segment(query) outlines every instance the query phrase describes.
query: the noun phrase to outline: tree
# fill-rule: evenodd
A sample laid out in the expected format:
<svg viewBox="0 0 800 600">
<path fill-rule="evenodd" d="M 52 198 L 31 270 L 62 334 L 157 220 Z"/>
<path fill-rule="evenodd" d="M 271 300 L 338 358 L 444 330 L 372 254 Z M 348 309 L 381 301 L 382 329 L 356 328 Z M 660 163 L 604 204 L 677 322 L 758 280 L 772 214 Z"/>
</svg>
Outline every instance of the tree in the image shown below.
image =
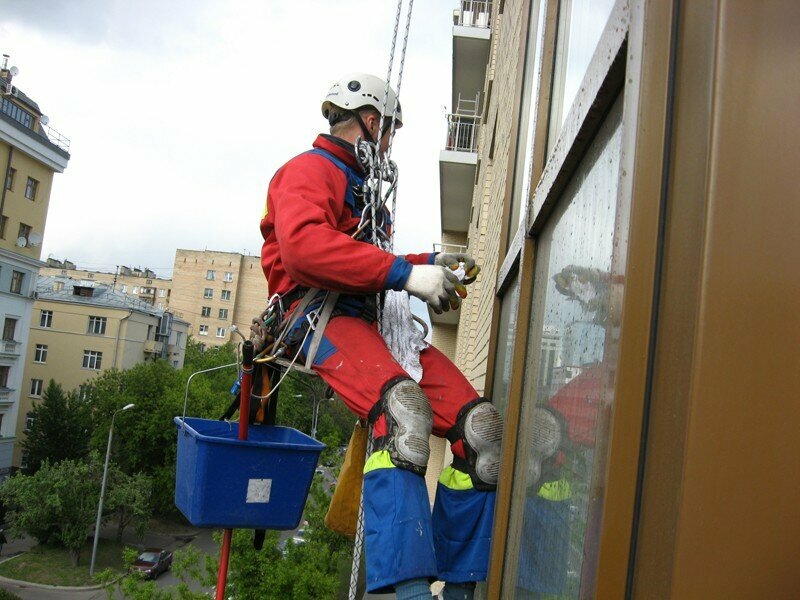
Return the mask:
<svg viewBox="0 0 800 600">
<path fill-rule="evenodd" d="M 7 519 L 11 533 L 15 536 L 25 533 L 37 539 L 40 543 L 61 545 L 69 551 L 74 566 L 78 566 L 81 551 L 94 523 L 99 497 L 102 466 L 97 455 L 93 454 L 88 461 L 64 460 L 54 465 L 45 460 L 34 475 L 18 475 L 7 480 L 0 489 L 0 495 L 9 508 Z"/>
<path fill-rule="evenodd" d="M 40 401 L 34 403 L 30 416 L 31 422 L 21 446 L 28 456 L 26 473 L 35 473 L 45 460 L 54 463 L 67 459 L 80 459 L 86 457 L 89 451 L 89 440 L 92 432 L 91 407 L 74 392 L 65 393 L 62 387 L 51 379 Z"/>
<path fill-rule="evenodd" d="M 153 485 L 152 478 L 142 473 L 130 476 L 115 467 L 113 474 L 109 474 L 108 506 L 116 514 L 118 521 L 116 539 L 121 544 L 124 531 L 124 529 L 133 522 L 138 535 L 143 535 L 152 514 L 152 491 Z"/>
</svg>

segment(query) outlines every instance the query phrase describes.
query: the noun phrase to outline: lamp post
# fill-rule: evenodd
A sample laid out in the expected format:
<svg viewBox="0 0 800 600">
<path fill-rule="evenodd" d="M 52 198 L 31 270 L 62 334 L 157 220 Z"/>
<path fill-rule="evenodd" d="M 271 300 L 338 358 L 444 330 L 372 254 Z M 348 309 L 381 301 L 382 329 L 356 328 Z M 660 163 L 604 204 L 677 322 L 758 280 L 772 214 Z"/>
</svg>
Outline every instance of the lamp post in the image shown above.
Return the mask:
<svg viewBox="0 0 800 600">
<path fill-rule="evenodd" d="M 313 388 L 310 388 L 312 395 L 312 403 L 313 408 L 312 413 L 311 437 L 316 440 L 317 428 L 318 422 L 319 400 L 317 395 Z M 299 398 L 305 397 L 301 394 L 295 394 L 294 397 Z"/>
<path fill-rule="evenodd" d="M 104 467 L 96 522 L 94 534 L 92 555 L 89 572 L 91 577 L 94 572 L 95 563 L 98 544 L 102 513 L 103 501 L 106 484 L 107 473 L 110 455 L 111 444 L 113 432 L 114 419 L 118 413 L 132 408 L 136 405 L 130 403 L 113 413 L 108 437 L 107 450 Z"/>
</svg>

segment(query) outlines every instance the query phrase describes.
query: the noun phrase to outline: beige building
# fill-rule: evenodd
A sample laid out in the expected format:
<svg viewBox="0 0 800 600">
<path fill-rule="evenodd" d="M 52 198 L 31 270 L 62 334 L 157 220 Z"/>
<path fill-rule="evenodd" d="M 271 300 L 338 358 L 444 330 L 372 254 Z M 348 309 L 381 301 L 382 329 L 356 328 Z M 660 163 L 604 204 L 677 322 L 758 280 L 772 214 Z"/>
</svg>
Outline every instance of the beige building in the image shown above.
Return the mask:
<svg viewBox="0 0 800 600">
<path fill-rule="evenodd" d="M 40 257 L 54 174 L 63 172 L 69 161 L 69 141 L 49 125 L 49 119 L 44 115 L 35 101 L 16 87 L 18 70 L 8 65 L 8 57 L 4 56 L 0 65 L 0 162 L 2 166 L 3 184 L 0 190 L 0 317 L 3 323 L 3 338 L 0 344 L 0 480 L 10 472 L 20 397 L 23 386 L 23 359 L 28 349 L 27 341 L 37 274 L 41 266 Z"/>
<path fill-rule="evenodd" d="M 250 322 L 263 311 L 268 301 L 267 283 L 260 264 L 260 257 L 224 252 L 177 249 L 175 259 L 170 300 L 170 309 L 176 316 L 190 324 L 190 334 L 197 340 L 206 345 L 222 345 L 230 340 L 230 326 L 235 325 L 249 338 Z"/>
<path fill-rule="evenodd" d="M 107 369 L 126 370 L 144 361 L 159 358 L 168 361 L 175 369 L 183 366 L 188 335 L 188 324 L 166 312 L 129 297 L 100 283 L 63 277 L 43 277 L 38 283 L 20 398 L 20 407 L 17 425 L 19 432 L 24 432 L 26 417 L 35 399 L 40 398 L 51 378 L 68 391 L 76 390 Z M 14 466 L 20 466 L 22 456 L 18 443 L 14 453 Z"/>
<path fill-rule="evenodd" d="M 799 318 L 797 308 L 800 207 L 796 168 L 800 136 L 797 32 L 800 28 L 800 4 L 782 0 L 769 3 L 659 0 L 461 0 L 453 30 L 453 111 L 440 161 L 442 242 L 465 246 L 484 268 L 456 320 L 433 315 L 433 340 L 451 354 L 479 392 L 489 396 L 505 417 L 502 466 L 497 494 L 488 582 L 477 589 L 479 598 L 796 598 L 800 593 L 796 572 L 800 519 L 795 500 L 800 490 L 795 458 L 800 452 Z M 557 453 L 541 436 L 557 421 Z M 463 102 L 477 91 L 478 107 Z"/>
<path fill-rule="evenodd" d="M 149 304 L 161 310 L 168 310 L 171 291 L 172 279 L 159 277 L 150 269 L 131 268 L 123 265 L 118 266 L 115 273 L 95 271 L 80 269 L 73 263 L 67 260 L 62 261 L 52 258 L 48 258 L 45 266 L 40 271 L 41 276 L 61 276 L 81 280 L 93 281 L 111 286 L 113 290 Z"/>
</svg>

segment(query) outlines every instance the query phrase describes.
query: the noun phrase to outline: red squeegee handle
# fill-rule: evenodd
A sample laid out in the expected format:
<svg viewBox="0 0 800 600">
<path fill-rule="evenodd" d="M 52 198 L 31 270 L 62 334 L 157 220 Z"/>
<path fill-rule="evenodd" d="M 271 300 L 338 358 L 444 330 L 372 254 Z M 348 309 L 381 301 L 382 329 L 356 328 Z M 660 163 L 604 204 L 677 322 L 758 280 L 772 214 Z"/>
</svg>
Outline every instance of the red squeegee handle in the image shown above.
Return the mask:
<svg viewBox="0 0 800 600">
<path fill-rule="evenodd" d="M 248 440 L 248 424 L 250 412 L 250 401 L 252 382 L 254 347 L 251 341 L 247 340 L 243 344 L 242 377 L 240 395 L 238 439 L 243 440 Z M 232 538 L 232 529 L 224 529 L 215 599 L 224 600 L 229 558 Z"/>
</svg>

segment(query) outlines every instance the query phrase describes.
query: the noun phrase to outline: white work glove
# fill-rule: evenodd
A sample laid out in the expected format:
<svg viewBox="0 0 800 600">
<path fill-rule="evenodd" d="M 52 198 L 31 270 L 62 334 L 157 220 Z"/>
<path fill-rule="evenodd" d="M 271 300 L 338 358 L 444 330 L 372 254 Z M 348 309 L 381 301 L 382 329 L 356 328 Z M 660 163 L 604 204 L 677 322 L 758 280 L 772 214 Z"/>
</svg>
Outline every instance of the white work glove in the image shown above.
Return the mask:
<svg viewBox="0 0 800 600">
<path fill-rule="evenodd" d="M 447 267 L 453 271 L 457 271 L 459 267 L 463 267 L 465 275 L 462 281 L 463 285 L 468 285 L 474 282 L 477 276 L 480 271 L 480 267 L 476 264 L 474 259 L 470 255 L 463 253 L 438 253 L 433 261 L 435 265 Z"/>
<path fill-rule="evenodd" d="M 467 295 L 458 278 L 451 270 L 446 267 L 435 265 L 414 265 L 404 288 L 408 293 L 421 299 L 428 304 L 437 313 L 459 308 L 460 304 L 459 294 Z"/>
</svg>

